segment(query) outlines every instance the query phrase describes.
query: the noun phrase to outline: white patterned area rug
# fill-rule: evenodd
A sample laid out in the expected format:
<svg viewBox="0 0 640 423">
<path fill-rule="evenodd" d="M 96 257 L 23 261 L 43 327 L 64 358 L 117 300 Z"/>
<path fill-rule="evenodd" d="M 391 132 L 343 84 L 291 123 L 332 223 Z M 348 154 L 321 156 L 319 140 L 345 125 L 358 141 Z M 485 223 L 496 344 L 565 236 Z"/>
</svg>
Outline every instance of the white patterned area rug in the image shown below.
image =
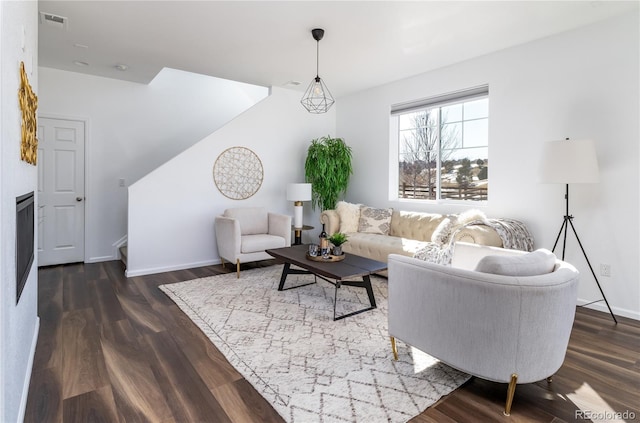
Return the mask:
<svg viewBox="0 0 640 423">
<path fill-rule="evenodd" d="M 305 423 L 312 422 L 406 422 L 469 379 L 467 375 L 449 367 L 429 356 L 399 342 L 399 360 L 394 362 L 387 327 L 387 279 L 372 276 L 372 283 L 378 308 L 333 322 L 334 286 L 318 278 L 318 283 L 283 291 L 277 291 L 283 265 L 242 271 L 240 279 L 233 273 L 159 286 L 209 338 L 228 360 L 257 390 L 287 422 Z M 365 289 L 343 286 L 338 291 L 337 315 L 364 308 L 369 304 Z M 288 275 L 285 288 L 314 281 L 313 275 Z"/>
</svg>

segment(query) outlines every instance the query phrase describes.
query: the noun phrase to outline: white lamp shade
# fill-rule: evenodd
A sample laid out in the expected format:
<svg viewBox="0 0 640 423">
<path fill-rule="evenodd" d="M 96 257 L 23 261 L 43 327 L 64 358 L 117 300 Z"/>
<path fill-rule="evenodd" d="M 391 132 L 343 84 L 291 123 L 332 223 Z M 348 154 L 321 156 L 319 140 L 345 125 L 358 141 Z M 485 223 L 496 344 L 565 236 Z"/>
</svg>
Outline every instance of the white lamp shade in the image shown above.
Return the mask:
<svg viewBox="0 0 640 423">
<path fill-rule="evenodd" d="M 311 201 L 312 197 L 311 183 L 289 183 L 287 186 L 287 190 L 286 197 L 288 201 Z"/>
<path fill-rule="evenodd" d="M 596 154 L 595 144 L 593 140 L 563 140 L 561 141 L 552 141 L 544 143 L 542 153 L 540 170 L 541 182 L 546 183 L 560 183 L 564 184 L 583 183 L 599 183 L 599 172 Z"/>
</svg>

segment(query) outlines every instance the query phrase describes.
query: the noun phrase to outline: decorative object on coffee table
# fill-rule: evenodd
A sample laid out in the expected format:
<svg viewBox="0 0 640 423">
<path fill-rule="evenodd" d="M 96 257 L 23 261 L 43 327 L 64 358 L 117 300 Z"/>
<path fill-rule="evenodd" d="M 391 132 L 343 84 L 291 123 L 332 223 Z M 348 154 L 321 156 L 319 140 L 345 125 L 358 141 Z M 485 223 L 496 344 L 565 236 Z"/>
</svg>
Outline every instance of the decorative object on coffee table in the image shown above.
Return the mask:
<svg viewBox="0 0 640 423">
<path fill-rule="evenodd" d="M 213 179 L 219 191 L 225 196 L 231 199 L 238 200 L 246 199 L 252 196 L 260 189 L 263 179 L 263 166 L 258 156 L 252 150 L 242 147 L 231 147 L 221 153 L 214 164 L 213 171 Z"/>
<path fill-rule="evenodd" d="M 348 241 L 348 236 L 344 233 L 340 232 L 336 232 L 329 237 L 329 241 L 333 244 L 333 254 L 337 256 L 339 256 L 343 255 L 342 249 L 341 245 Z"/>
<path fill-rule="evenodd" d="M 322 262 L 336 262 L 344 260 L 344 259 L 346 255 L 345 254 L 337 255 L 330 254 L 325 256 L 314 256 L 307 253 L 307 254 L 306 258 L 313 261 Z"/>
<path fill-rule="evenodd" d="M 321 255 L 325 257 L 326 258 L 330 252 L 330 249 L 329 242 L 327 234 L 325 230 L 325 226 L 323 223 L 322 228 L 322 229 L 319 236 L 319 243 Z"/>
</svg>

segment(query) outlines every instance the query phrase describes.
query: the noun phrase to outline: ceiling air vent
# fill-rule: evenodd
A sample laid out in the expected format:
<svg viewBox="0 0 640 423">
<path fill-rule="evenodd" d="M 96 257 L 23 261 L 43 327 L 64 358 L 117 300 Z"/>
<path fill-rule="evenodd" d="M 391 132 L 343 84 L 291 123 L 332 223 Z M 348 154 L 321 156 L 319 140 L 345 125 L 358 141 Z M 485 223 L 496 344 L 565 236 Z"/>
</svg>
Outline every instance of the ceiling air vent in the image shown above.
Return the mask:
<svg viewBox="0 0 640 423">
<path fill-rule="evenodd" d="M 67 29 L 68 22 L 68 18 L 50 13 L 44 12 L 40 12 L 40 18 L 41 24 L 43 24 L 57 28 L 62 29 Z"/>
</svg>

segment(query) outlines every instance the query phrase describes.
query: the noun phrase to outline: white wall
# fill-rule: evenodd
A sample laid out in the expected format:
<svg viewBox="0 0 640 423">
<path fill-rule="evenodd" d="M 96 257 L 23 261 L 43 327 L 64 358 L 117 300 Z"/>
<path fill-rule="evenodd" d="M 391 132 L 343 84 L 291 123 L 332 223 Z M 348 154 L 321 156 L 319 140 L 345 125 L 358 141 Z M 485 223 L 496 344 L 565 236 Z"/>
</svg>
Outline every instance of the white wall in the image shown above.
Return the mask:
<svg viewBox="0 0 640 423">
<path fill-rule="evenodd" d="M 148 85 L 134 83 L 41 67 L 40 71 L 39 116 L 76 118 L 88 121 L 85 156 L 86 182 L 85 262 L 110 260 L 117 258 L 117 246 L 127 234 L 127 186 L 189 147 L 268 95 L 266 88 L 166 68 Z M 119 178 L 125 179 L 125 187 L 119 187 Z"/>
<path fill-rule="evenodd" d="M 304 182 L 304 164 L 307 149 L 312 139 L 335 133 L 335 115 L 333 110 L 323 115 L 308 114 L 300 104 L 301 92 L 273 87 L 270 96 L 211 135 L 129 187 L 129 219 L 127 275 L 132 276 L 220 263 L 214 231 L 214 217 L 230 207 L 265 206 L 270 210 L 293 215 L 293 204 L 286 201 L 285 194 L 287 182 Z M 232 200 L 222 195 L 214 184 L 212 171 L 214 163 L 221 152 L 234 145 L 251 149 L 261 160 L 264 171 L 263 181 L 258 193 L 245 200 Z M 319 227 L 319 210 L 312 214 L 310 203 L 305 203 L 305 223 Z M 305 231 L 304 236 L 313 236 Z"/>
<path fill-rule="evenodd" d="M 639 238 L 639 107 L 639 25 L 637 15 L 622 17 L 492 54 L 338 99 L 336 128 L 338 136 L 344 138 L 354 149 L 354 175 L 347 194 L 349 200 L 370 205 L 439 212 L 455 212 L 472 207 L 390 201 L 388 194 L 389 109 L 392 104 L 423 98 L 489 83 L 490 93 L 490 200 L 483 209 L 489 217 L 511 217 L 525 221 L 533 233 L 537 247 L 552 248 L 564 214 L 564 186 L 538 184 L 537 168 L 542 142 L 567 138 L 577 139 L 591 138 L 596 141 L 602 181 L 596 185 L 571 186 L 570 212 L 575 215 L 574 223 L 593 266 L 598 273 L 600 263 L 611 264 L 612 277 L 598 277 L 615 313 L 640 319 Z M 582 302 L 602 298 L 573 236 L 569 236 L 567 260 L 577 266 L 582 274 L 578 297 Z M 603 310 L 604 303 L 593 306 Z"/>
<path fill-rule="evenodd" d="M 21 116 L 17 95 L 20 84 L 19 64 L 23 60 L 33 91 L 38 94 L 37 43 L 37 2 L 11 2 L 1 1 L 0 6 L 0 67 L 1 73 L 0 98 L 0 230 L 2 243 L 0 261 L 0 422 L 21 422 L 25 407 L 39 324 L 37 313 L 37 257 L 31 269 L 19 302 L 16 306 L 16 268 L 15 264 L 16 216 L 16 197 L 36 190 L 37 178 L 37 168 L 20 160 Z M 21 44 L 24 38 L 24 50 Z"/>
</svg>

